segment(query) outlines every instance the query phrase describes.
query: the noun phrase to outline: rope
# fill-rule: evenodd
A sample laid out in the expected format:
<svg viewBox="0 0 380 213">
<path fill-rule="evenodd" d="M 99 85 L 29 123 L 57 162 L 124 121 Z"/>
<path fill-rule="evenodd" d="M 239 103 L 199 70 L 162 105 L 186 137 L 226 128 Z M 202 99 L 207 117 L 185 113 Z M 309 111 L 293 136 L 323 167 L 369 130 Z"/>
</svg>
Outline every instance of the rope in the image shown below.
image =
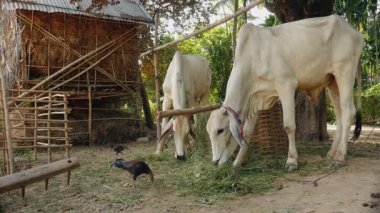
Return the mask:
<svg viewBox="0 0 380 213">
<path fill-rule="evenodd" d="M 318 186 L 318 181 L 319 181 L 329 176 L 337 171 L 339 169 L 334 169 L 332 170 L 328 173 L 322 176 L 317 178 L 314 180 L 302 180 L 287 178 L 288 177 L 276 176 L 277 177 L 282 178 L 288 181 L 296 182 L 307 183 L 313 183 L 313 186 L 316 187 Z"/>
</svg>

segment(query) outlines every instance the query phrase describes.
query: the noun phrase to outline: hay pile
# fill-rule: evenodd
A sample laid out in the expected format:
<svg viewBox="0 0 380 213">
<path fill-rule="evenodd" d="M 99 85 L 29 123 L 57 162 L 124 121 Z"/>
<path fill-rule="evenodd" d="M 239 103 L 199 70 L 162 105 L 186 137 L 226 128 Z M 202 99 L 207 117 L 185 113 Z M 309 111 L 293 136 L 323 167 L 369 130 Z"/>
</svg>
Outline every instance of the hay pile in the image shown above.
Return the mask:
<svg viewBox="0 0 380 213">
<path fill-rule="evenodd" d="M 21 38 L 20 33 L 21 31 L 17 21 L 16 15 L 13 13 L 5 10 L 4 11 L 0 1 L 0 59 L 1 57 L 0 65 L 0 73 L 1 71 L 5 78 L 6 88 L 11 89 L 15 83 L 20 71 L 19 64 L 20 60 L 21 48 Z"/>
<path fill-rule="evenodd" d="M 121 144 L 129 142 L 134 140 L 139 137 L 145 136 L 145 129 L 141 127 L 143 121 L 135 120 L 112 120 L 112 118 L 121 118 L 131 117 L 131 114 L 121 111 L 113 111 L 93 110 L 93 119 L 102 118 L 110 118 L 104 120 L 94 121 L 92 127 L 92 143 L 97 145 L 114 144 Z M 75 145 L 86 145 L 90 142 L 87 134 L 83 134 L 79 135 L 76 133 L 81 133 L 88 132 L 88 122 L 70 122 L 70 127 L 74 128 L 71 134 L 71 143 Z M 78 120 L 84 120 L 88 119 L 88 110 L 76 110 L 74 109 L 71 113 L 69 119 L 73 121 Z"/>
</svg>

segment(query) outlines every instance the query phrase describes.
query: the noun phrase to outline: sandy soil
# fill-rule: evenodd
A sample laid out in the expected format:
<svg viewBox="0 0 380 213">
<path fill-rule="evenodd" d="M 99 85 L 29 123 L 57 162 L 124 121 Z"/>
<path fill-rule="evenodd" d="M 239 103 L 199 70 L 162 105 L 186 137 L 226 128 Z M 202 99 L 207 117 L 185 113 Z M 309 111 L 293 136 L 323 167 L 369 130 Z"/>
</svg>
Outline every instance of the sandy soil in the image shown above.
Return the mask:
<svg viewBox="0 0 380 213">
<path fill-rule="evenodd" d="M 26 200 L 21 199 L 19 191 L 14 191 L 0 195 L 0 212 L 112 212 L 141 212 L 145 213 L 166 212 L 194 212 L 198 213 L 221 212 L 234 212 L 303 213 L 361 213 L 380 213 L 380 199 L 373 199 L 369 194 L 380 191 L 380 153 L 376 152 L 369 158 L 349 157 L 347 166 L 318 181 L 318 186 L 314 186 L 311 182 L 302 182 L 306 180 L 312 181 L 324 175 L 317 175 L 301 176 L 297 174 L 286 175 L 287 179 L 279 178 L 278 183 L 283 186 L 260 195 L 253 195 L 239 196 L 215 200 L 194 196 L 179 196 L 172 187 L 165 185 L 165 171 L 157 171 L 157 181 L 154 186 L 146 184 L 147 178 L 140 180 L 136 188 L 126 187 L 119 187 L 125 184 L 121 182 L 113 183 L 117 180 L 126 180 L 125 174 L 117 170 L 109 170 L 109 162 L 115 157 L 108 147 L 73 147 L 72 155 L 79 157 L 81 161 L 81 168 L 73 172 L 72 185 L 64 186 L 64 175 L 58 176 L 52 179 L 48 191 L 43 190 L 44 186 L 42 182 L 27 187 Z M 153 153 L 155 148 L 154 142 L 147 143 L 133 143 L 129 145 L 129 151 L 123 155 L 131 157 L 131 152 L 135 155 L 142 153 Z M 134 200 L 132 205 L 127 203 L 123 200 L 115 201 L 108 203 L 107 199 L 116 194 L 120 198 L 123 193 L 128 199 Z M 303 153 L 299 153 L 302 160 L 322 160 L 318 155 L 308 156 Z M 106 174 L 98 176 L 91 169 L 96 167 Z M 378 205 L 372 208 L 363 206 L 363 203 Z M 377 138 L 371 137 L 372 142 L 378 142 Z M 92 175 L 95 177 L 83 177 L 79 175 Z M 380 131 L 375 131 L 377 137 Z M 135 199 L 133 196 L 139 196 L 144 195 Z M 86 184 L 90 180 L 95 182 Z"/>
<path fill-rule="evenodd" d="M 177 197 L 163 194 L 162 197 L 149 199 L 149 205 L 145 202 L 135 206 L 131 210 L 135 212 L 194 212 L 203 213 L 216 212 L 220 213 L 225 212 L 276 212 L 281 213 L 285 212 L 322 213 L 357 213 L 361 212 L 366 213 L 376 213 L 380 212 L 380 199 L 372 199 L 369 193 L 376 192 L 380 192 L 380 160 L 376 159 L 355 158 L 349 160 L 349 165 L 342 169 L 319 181 L 317 188 L 311 183 L 304 183 L 285 180 L 280 180 L 283 184 L 284 188 L 266 193 L 264 195 L 246 196 L 220 200 L 203 205 L 190 198 Z M 302 180 L 314 180 L 322 175 L 317 176 L 299 177 L 292 177 L 293 179 Z M 363 203 L 372 203 L 378 206 L 373 208 L 367 207 L 363 207 Z"/>
</svg>

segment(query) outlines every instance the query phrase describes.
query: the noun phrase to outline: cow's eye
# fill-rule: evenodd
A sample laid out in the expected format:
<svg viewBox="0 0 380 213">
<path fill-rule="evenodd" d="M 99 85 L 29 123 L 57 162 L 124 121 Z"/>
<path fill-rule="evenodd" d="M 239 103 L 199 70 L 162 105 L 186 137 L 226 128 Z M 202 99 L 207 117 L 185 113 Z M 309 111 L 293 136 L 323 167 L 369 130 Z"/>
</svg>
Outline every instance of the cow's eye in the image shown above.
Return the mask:
<svg viewBox="0 0 380 213">
<path fill-rule="evenodd" d="M 217 132 L 218 135 L 222 133 L 223 133 L 224 129 L 218 129 Z"/>
</svg>

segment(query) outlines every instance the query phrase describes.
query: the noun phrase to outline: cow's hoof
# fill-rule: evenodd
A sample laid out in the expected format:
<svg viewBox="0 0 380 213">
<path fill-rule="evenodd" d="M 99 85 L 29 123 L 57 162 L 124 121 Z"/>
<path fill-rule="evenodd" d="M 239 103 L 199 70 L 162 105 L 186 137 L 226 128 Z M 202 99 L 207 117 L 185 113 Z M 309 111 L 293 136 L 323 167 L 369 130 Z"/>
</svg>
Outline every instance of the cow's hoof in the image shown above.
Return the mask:
<svg viewBox="0 0 380 213">
<path fill-rule="evenodd" d="M 333 170 L 337 170 L 345 166 L 345 163 L 342 161 L 338 161 L 334 160 L 331 165 L 331 169 Z"/>
<path fill-rule="evenodd" d="M 185 155 L 180 156 L 182 155 L 176 155 L 176 159 L 178 160 L 182 160 L 182 161 L 186 160 L 186 159 Z"/>
<path fill-rule="evenodd" d="M 241 166 L 242 162 L 236 161 L 236 159 L 233 163 L 233 168 L 235 169 L 239 169 Z"/>
<path fill-rule="evenodd" d="M 293 172 L 298 169 L 298 166 L 295 164 L 286 163 L 285 165 L 285 169 L 289 172 Z"/>
<path fill-rule="evenodd" d="M 333 156 L 328 153 L 326 156 L 326 159 L 329 161 L 333 161 Z"/>
</svg>

